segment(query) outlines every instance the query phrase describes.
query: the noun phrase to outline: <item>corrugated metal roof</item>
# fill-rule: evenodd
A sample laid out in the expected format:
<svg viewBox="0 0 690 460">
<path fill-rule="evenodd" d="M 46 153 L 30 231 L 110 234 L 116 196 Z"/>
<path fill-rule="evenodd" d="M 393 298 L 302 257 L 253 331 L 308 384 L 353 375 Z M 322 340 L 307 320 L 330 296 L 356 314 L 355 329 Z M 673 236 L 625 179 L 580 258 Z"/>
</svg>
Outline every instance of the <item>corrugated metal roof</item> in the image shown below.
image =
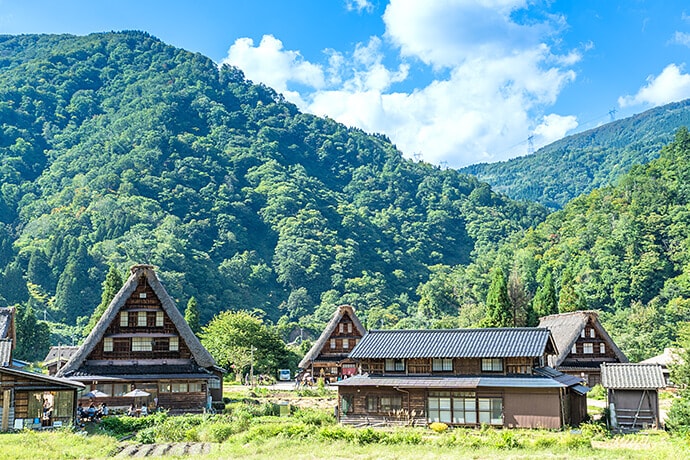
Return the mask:
<svg viewBox="0 0 690 460">
<path fill-rule="evenodd" d="M 605 363 L 601 365 L 601 382 L 604 387 L 610 389 L 657 389 L 666 387 L 666 384 L 661 366 L 657 364 L 632 364 L 628 363 L 622 364 L 607 364 Z"/>
<path fill-rule="evenodd" d="M 403 377 L 393 377 L 371 376 L 365 374 L 356 376 L 334 383 L 334 385 L 345 387 L 376 386 L 383 387 L 412 388 L 447 389 L 457 389 L 461 390 L 483 388 L 563 388 L 568 386 L 551 378 L 536 376 L 512 377 L 488 377 L 474 376 L 430 377 L 426 376 L 420 377 L 413 376 Z"/>
<path fill-rule="evenodd" d="M 7 366 L 11 365 L 12 357 L 11 359 L 12 353 L 12 340 L 0 340 L 0 367 Z"/>
<path fill-rule="evenodd" d="M 416 358 L 469 358 L 536 357 L 543 356 L 551 334 L 547 328 L 490 328 L 485 329 L 421 330 L 374 330 L 365 335 L 349 355 L 352 359 Z"/>
<path fill-rule="evenodd" d="M 73 381 L 68 379 L 50 376 L 7 367 L 0 367 L 0 373 L 6 373 L 27 378 L 31 380 L 35 380 L 60 386 L 67 386 L 72 388 L 81 389 L 85 387 L 81 382 Z"/>
</svg>

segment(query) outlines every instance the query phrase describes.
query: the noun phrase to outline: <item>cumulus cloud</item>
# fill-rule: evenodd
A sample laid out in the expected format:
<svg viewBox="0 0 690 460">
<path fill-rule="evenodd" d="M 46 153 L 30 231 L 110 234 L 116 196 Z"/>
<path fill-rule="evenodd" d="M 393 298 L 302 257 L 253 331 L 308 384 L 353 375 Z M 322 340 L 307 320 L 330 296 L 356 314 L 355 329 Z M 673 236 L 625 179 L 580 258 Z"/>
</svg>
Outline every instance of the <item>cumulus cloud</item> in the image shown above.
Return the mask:
<svg viewBox="0 0 690 460">
<path fill-rule="evenodd" d="M 670 64 L 657 76 L 649 76 L 645 85 L 634 95 L 627 95 L 619 98 L 618 102 L 621 107 L 625 107 L 641 105 L 650 106 L 657 106 L 685 99 L 690 97 L 690 75 L 683 72 L 683 67 L 675 64 Z"/>
<path fill-rule="evenodd" d="M 225 61 L 241 68 L 250 79 L 263 82 L 279 91 L 303 110 L 319 115 L 327 115 L 342 123 L 369 131 L 385 133 L 409 158 L 418 153 L 425 161 L 460 166 L 481 161 L 495 161 L 526 153 L 526 139 L 531 135 L 536 148 L 558 138 L 578 125 L 574 117 L 543 113 L 556 100 L 562 89 L 577 77 L 571 67 L 581 59 L 581 51 L 569 50 L 562 54 L 554 53 L 549 44 L 564 26 L 563 18 L 546 14 L 539 16 L 541 20 L 517 21 L 515 13 L 532 5 L 526 0 L 447 0 L 436 2 L 421 2 L 413 0 L 390 0 L 383 17 L 386 31 L 382 37 L 374 37 L 350 50 L 324 50 L 326 58 L 321 64 L 307 62 L 297 51 L 285 50 L 280 40 L 266 35 L 256 47 L 250 39 L 238 39 L 231 47 Z M 426 83 L 405 92 L 395 89 L 397 83 L 406 82 L 413 67 L 433 76 Z M 397 62 L 391 59 L 391 49 L 396 53 Z M 352 6 L 368 3 L 351 1 Z"/>
</svg>

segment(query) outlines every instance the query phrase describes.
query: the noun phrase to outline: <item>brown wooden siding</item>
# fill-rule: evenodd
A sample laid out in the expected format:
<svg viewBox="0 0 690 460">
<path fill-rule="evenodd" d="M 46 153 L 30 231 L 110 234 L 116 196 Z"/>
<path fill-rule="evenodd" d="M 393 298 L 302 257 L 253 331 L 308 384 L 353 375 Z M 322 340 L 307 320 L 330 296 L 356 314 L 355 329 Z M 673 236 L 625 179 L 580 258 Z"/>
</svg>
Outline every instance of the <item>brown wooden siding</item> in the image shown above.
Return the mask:
<svg viewBox="0 0 690 460">
<path fill-rule="evenodd" d="M 504 425 L 507 427 L 557 429 L 561 427 L 561 409 L 559 389 L 553 389 L 549 390 L 545 389 L 534 390 L 520 389 L 506 389 L 504 392 L 503 408 L 504 412 Z"/>
</svg>

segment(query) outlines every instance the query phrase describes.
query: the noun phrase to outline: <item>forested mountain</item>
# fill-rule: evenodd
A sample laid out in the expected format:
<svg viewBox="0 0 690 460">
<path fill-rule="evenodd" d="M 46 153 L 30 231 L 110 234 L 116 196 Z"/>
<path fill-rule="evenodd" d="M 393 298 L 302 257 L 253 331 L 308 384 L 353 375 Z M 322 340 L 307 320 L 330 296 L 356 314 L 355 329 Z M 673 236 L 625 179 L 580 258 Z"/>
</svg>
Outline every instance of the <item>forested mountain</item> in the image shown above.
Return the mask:
<svg viewBox="0 0 690 460">
<path fill-rule="evenodd" d="M 567 137 L 542 148 L 533 154 L 498 163 L 472 165 L 459 170 L 477 176 L 480 180 L 488 182 L 495 190 L 506 194 L 514 199 L 534 201 L 555 209 L 560 208 L 571 199 L 600 187 L 615 184 L 618 177 L 626 173 L 634 164 L 643 164 L 658 156 L 660 149 L 671 141 L 676 130 L 683 126 L 690 126 L 690 99 L 652 109 L 632 117 L 615 121 L 599 127 Z"/>
<path fill-rule="evenodd" d="M 367 310 L 394 307 L 403 317 L 413 315 L 425 293 L 417 290 L 437 265 L 452 266 L 469 264 L 473 253 L 486 253 L 513 232 L 538 224 L 547 214 L 542 206 L 511 201 L 471 176 L 408 160 L 384 137 L 348 128 L 330 119 L 303 114 L 270 88 L 247 81 L 237 68 L 219 66 L 204 56 L 171 47 L 142 32 L 92 34 L 85 37 L 40 35 L 0 36 L 0 304 L 22 304 L 61 324 L 82 324 L 100 302 L 101 285 L 111 265 L 124 276 L 130 263 L 156 264 L 168 291 L 181 307 L 194 295 L 204 324 L 217 312 L 228 309 L 260 310 L 271 319 L 327 318 L 338 303 L 352 303 L 366 319 Z"/>
<path fill-rule="evenodd" d="M 518 299 L 532 299 L 531 307 L 540 314 L 589 309 L 600 310 L 605 325 L 616 341 L 632 360 L 649 357 L 672 345 L 680 325 L 690 320 L 690 135 L 686 128 L 680 128 L 673 143 L 663 149 L 659 158 L 645 165 L 635 167 L 614 186 L 599 189 L 571 201 L 561 210 L 550 214 L 545 221 L 522 236 L 511 238 L 501 249 L 498 256 L 480 254 L 472 264 L 447 273 L 440 280 L 432 278 L 429 282 L 444 285 L 448 291 L 464 294 L 455 298 L 456 305 L 466 318 L 480 301 L 466 294 L 478 278 L 475 273 L 481 273 L 493 266 L 510 275 L 508 292 L 523 294 Z M 514 309 L 521 306 L 511 300 Z"/>
</svg>

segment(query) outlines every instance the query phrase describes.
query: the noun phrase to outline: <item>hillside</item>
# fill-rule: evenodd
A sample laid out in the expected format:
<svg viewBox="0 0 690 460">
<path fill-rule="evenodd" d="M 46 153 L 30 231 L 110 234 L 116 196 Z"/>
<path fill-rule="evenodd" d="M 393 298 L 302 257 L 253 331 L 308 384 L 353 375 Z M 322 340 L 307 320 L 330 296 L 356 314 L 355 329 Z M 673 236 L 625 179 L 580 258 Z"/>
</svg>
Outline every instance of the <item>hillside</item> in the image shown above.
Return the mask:
<svg viewBox="0 0 690 460">
<path fill-rule="evenodd" d="M 461 169 L 461 172 L 472 174 L 487 182 L 496 190 L 506 194 L 514 199 L 538 202 L 550 208 L 559 208 L 572 199 L 600 187 L 613 184 L 635 164 L 644 164 L 657 157 L 661 148 L 672 140 L 676 130 L 683 126 L 690 126 L 690 99 L 649 110 L 643 113 L 564 138 L 540 149 L 534 154 L 498 163 L 472 165 Z"/>
<path fill-rule="evenodd" d="M 475 274 L 497 265 L 510 275 L 512 286 L 508 292 L 522 292 L 539 314 L 592 309 L 602 311 L 605 326 L 616 342 L 633 361 L 650 357 L 673 345 L 679 330 L 690 318 L 690 133 L 684 128 L 677 133 L 674 141 L 662 149 L 660 157 L 645 165 L 634 166 L 629 173 L 621 177 L 618 185 L 602 188 L 574 199 L 535 228 L 516 238 L 512 238 L 499 250 L 500 256 L 480 254 L 469 266 L 456 268 L 454 273 L 440 279 L 452 280 L 452 291 L 464 294 L 455 298 L 455 303 L 464 318 L 478 301 L 465 294 L 483 278 Z M 552 290 L 553 302 L 545 302 L 543 292 Z M 435 276 L 429 283 L 440 283 Z"/>
<path fill-rule="evenodd" d="M 493 248 L 509 234 L 541 222 L 547 213 L 541 206 L 511 201 L 471 176 L 405 160 L 388 139 L 302 113 L 269 88 L 249 82 L 237 68 L 219 67 L 205 56 L 174 48 L 140 31 L 79 36 L 0 36 L 0 304 L 28 304 L 57 323 L 82 324 L 100 301 L 101 285 L 110 264 L 124 274 L 131 263 L 154 263 L 172 297 L 183 307 L 192 295 L 197 298 L 203 323 L 225 308 L 264 312 L 268 318 L 298 320 L 315 312 L 317 320 L 327 318 L 337 303 L 352 303 L 366 317 L 367 308 L 395 305 L 408 314 L 416 309 L 418 285 L 427 280 L 432 266 L 468 264 L 472 254 Z"/>
</svg>

